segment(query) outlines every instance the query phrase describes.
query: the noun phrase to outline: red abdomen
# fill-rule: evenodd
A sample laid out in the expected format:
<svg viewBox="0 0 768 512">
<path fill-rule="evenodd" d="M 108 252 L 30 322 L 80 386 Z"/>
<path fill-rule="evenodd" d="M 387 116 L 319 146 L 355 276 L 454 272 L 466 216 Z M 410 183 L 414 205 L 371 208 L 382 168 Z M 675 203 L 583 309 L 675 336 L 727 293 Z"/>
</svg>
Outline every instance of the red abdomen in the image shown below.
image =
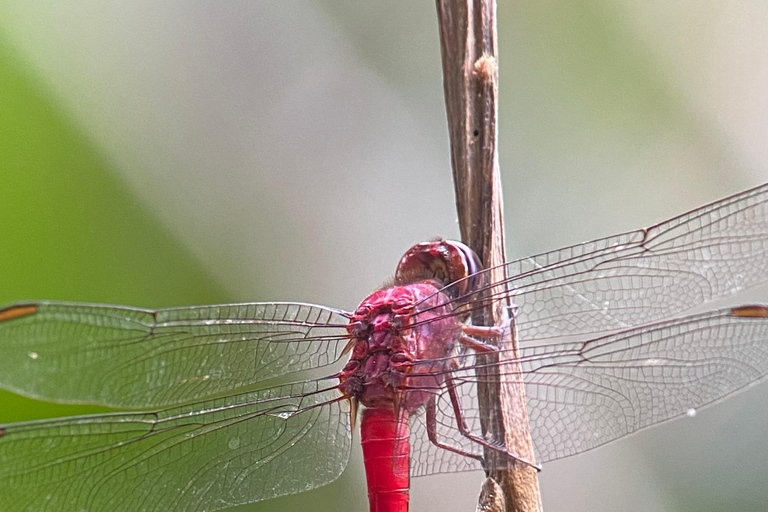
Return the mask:
<svg viewBox="0 0 768 512">
<path fill-rule="evenodd" d="M 362 414 L 361 431 L 361 438 L 368 488 L 370 512 L 407 512 L 409 492 L 409 430 L 407 422 L 407 415 L 403 414 L 399 422 L 393 409 L 382 408 L 380 409 L 365 409 Z"/>
</svg>

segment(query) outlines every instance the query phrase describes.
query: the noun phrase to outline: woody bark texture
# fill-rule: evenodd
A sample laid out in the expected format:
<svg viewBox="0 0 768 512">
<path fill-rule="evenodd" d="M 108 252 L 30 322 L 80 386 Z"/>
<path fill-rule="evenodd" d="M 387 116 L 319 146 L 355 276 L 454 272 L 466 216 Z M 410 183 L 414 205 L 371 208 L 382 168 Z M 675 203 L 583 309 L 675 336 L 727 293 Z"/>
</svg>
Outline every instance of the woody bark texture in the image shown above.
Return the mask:
<svg viewBox="0 0 768 512">
<path fill-rule="evenodd" d="M 500 282 L 505 278 L 503 265 L 505 258 L 502 198 L 497 149 L 498 79 L 496 23 L 496 2 L 492 0 L 437 0 L 445 96 L 456 199 L 462 241 L 475 250 L 486 268 L 496 268 L 492 273 L 493 282 Z M 517 358 L 517 342 L 513 322 L 509 340 L 505 341 L 506 350 L 497 354 L 478 355 L 478 394 L 483 433 L 486 438 L 504 440 L 509 451 L 529 461 L 534 460 L 528 420 L 524 387 Z M 496 450 L 485 449 L 486 478 L 477 508 L 485 512 L 532 512 L 542 510 L 536 471 L 530 466 L 513 460 Z M 479 313 L 472 315 L 475 324 L 502 325 L 509 323 L 507 304 L 496 304 Z M 491 364 L 501 360 L 502 365 Z M 490 295 L 500 291 L 491 290 Z"/>
</svg>

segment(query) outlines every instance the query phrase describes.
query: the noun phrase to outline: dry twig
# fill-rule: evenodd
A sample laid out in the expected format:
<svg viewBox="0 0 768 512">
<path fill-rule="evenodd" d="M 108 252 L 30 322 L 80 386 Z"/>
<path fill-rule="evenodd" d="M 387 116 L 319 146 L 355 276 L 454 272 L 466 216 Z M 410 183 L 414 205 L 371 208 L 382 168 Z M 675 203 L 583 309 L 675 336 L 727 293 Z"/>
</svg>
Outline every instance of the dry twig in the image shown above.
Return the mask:
<svg viewBox="0 0 768 512">
<path fill-rule="evenodd" d="M 444 82 L 451 151 L 451 157 L 462 240 L 476 251 L 486 268 L 496 267 L 505 261 L 503 215 L 497 146 L 497 106 L 498 80 L 495 0 L 437 0 Z M 502 377 L 496 365 L 485 365 L 490 371 L 478 376 L 478 391 L 483 433 L 493 439 L 503 439 L 510 451 L 528 460 L 533 460 L 533 449 L 529 430 L 524 387 L 516 359 L 509 359 Z M 502 496 L 493 492 L 493 499 L 487 499 L 487 492 L 481 495 L 478 510 L 488 511 L 529 512 L 541 510 L 536 470 L 527 465 L 516 463 L 494 450 L 486 449 L 485 456 L 489 467 L 486 471 L 489 480 L 482 489 L 500 489 Z M 502 304 L 478 317 L 473 314 L 473 321 L 499 325 L 508 313 Z M 492 277 L 495 283 L 503 278 L 504 269 L 499 267 Z M 499 358 L 495 354 L 477 357 Z"/>
</svg>

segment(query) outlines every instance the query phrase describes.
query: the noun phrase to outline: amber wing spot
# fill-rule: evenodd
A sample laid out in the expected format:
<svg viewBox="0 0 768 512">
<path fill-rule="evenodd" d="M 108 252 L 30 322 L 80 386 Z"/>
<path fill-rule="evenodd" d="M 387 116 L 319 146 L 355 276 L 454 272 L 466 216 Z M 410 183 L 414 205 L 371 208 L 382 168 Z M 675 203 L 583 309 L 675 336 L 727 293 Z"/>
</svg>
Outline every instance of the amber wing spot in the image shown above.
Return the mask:
<svg viewBox="0 0 768 512">
<path fill-rule="evenodd" d="M 6 432 L 6 430 L 2 428 L 0 428 L 0 437 L 4 436 Z"/>
<path fill-rule="evenodd" d="M 731 315 L 737 317 L 767 318 L 768 318 L 768 306 L 762 305 L 747 305 L 736 307 L 731 309 Z"/>
<path fill-rule="evenodd" d="M 34 305 L 19 305 L 13 306 L 0 310 L 0 322 L 14 319 L 33 314 L 37 312 L 38 308 Z"/>
</svg>

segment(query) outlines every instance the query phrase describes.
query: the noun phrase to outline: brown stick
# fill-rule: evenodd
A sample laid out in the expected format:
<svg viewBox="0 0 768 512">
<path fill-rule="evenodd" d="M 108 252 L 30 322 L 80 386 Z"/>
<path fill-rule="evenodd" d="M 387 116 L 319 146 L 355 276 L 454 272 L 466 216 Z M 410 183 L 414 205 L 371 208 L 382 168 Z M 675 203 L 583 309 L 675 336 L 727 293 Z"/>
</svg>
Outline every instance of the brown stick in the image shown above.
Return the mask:
<svg viewBox="0 0 768 512">
<path fill-rule="evenodd" d="M 444 82 L 456 200 L 462 240 L 476 251 L 486 268 L 496 267 L 505 261 L 502 199 L 497 150 L 498 83 L 496 23 L 496 0 L 437 0 Z M 481 382 L 478 391 L 483 434 L 491 439 L 504 440 L 508 450 L 527 460 L 534 460 L 528 421 L 524 388 L 517 359 L 507 357 L 504 374 L 513 376 L 502 378 L 496 365 L 479 365 L 491 368 L 477 378 Z M 487 479 L 477 510 L 490 511 L 524 512 L 540 511 L 541 507 L 536 470 L 524 464 L 514 462 L 495 450 L 485 449 Z M 473 314 L 473 322 L 501 326 L 508 311 L 500 304 L 480 316 Z M 500 266 L 491 277 L 495 283 L 504 278 L 504 269 Z M 489 362 L 499 359 L 499 354 L 479 354 Z M 488 489 L 501 489 L 501 497 L 496 492 L 493 499 L 488 499 Z M 518 352 L 513 332 L 514 353 Z"/>
</svg>

